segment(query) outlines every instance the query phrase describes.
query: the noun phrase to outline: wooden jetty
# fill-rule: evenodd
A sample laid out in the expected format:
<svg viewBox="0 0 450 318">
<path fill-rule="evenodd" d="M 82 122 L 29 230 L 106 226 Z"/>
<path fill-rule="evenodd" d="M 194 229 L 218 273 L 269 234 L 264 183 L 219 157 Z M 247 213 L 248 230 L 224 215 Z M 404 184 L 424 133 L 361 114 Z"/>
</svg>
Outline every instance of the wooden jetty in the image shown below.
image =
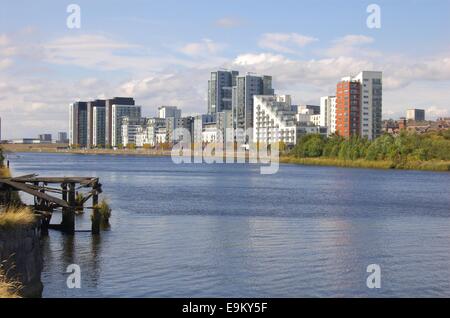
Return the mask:
<svg viewBox="0 0 450 318">
<path fill-rule="evenodd" d="M 102 186 L 98 178 L 92 177 L 43 177 L 33 174 L 18 177 L 8 178 L 0 178 L 0 191 L 4 191 L 10 198 L 13 191 L 21 191 L 34 197 L 34 210 L 42 216 L 42 227 L 45 232 L 48 228 L 57 229 L 72 234 L 75 232 L 75 214 L 77 209 L 84 206 L 87 201 L 92 199 L 92 207 L 93 211 L 92 224 L 92 233 L 97 235 L 100 231 L 100 216 L 98 210 L 98 200 L 99 196 L 102 192 Z M 50 225 L 51 216 L 55 209 L 62 209 L 62 224 Z M 82 189 L 87 190 L 87 193 L 83 193 L 82 200 L 77 200 L 77 193 Z"/>
</svg>

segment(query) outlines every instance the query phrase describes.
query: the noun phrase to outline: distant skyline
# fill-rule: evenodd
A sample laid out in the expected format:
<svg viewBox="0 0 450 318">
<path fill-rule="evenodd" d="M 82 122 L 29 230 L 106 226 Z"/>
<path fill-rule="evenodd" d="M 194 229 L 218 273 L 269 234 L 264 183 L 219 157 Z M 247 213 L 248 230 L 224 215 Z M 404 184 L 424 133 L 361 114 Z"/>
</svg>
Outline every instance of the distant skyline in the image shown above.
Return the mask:
<svg viewBox="0 0 450 318">
<path fill-rule="evenodd" d="M 142 106 L 143 116 L 156 116 L 159 105 L 178 105 L 186 115 L 207 112 L 207 88 L 210 72 L 222 68 L 273 75 L 273 85 L 277 93 L 292 95 L 294 104 L 319 104 L 321 96 L 335 94 L 336 83 L 344 76 L 353 75 L 362 70 L 383 71 L 383 118 L 405 117 L 408 108 L 424 108 L 429 119 L 450 115 L 450 43 L 447 38 L 450 27 L 450 1 L 323 1 L 319 2 L 232 0 L 219 2 L 207 1 L 110 1 L 0 1 L 0 116 L 2 120 L 2 139 L 34 137 L 42 133 L 52 133 L 55 137 L 58 131 L 68 131 L 69 104 L 74 101 L 119 96 L 131 96 Z M 75 3 L 81 7 L 81 29 L 70 29 L 66 27 L 67 5 Z M 366 24 L 367 6 L 374 2 L 381 7 L 381 29 L 369 29 Z"/>
</svg>

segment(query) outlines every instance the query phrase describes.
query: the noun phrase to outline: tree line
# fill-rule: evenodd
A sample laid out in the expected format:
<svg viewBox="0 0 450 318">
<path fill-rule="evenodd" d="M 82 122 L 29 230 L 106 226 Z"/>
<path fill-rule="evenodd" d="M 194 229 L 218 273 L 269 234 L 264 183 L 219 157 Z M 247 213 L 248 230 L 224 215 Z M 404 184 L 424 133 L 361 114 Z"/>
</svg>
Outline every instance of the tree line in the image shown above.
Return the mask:
<svg viewBox="0 0 450 318">
<path fill-rule="evenodd" d="M 372 141 L 356 136 L 345 138 L 335 135 L 330 137 L 326 137 L 316 134 L 303 136 L 298 142 L 296 146 L 291 150 L 290 154 L 298 158 L 317 158 L 321 157 L 338 159 L 343 160 L 355 160 L 362 159 L 370 161 L 375 161 L 380 160 L 391 161 L 397 164 L 420 161 L 439 160 L 450 161 L 450 129 L 445 131 L 433 132 L 422 134 L 418 134 L 414 132 L 403 131 L 397 136 L 393 136 L 389 134 L 385 134 Z"/>
</svg>

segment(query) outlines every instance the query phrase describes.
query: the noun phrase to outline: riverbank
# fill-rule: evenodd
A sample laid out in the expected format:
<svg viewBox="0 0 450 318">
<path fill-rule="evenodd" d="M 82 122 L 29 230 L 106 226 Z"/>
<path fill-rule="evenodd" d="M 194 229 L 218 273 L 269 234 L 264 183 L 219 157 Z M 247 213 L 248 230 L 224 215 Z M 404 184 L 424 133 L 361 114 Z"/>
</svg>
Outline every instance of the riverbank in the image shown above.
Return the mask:
<svg viewBox="0 0 450 318">
<path fill-rule="evenodd" d="M 28 208 L 10 208 L 5 211 L 0 212 L 0 298 L 31 297 L 41 297 L 43 288 L 41 280 L 41 273 L 43 266 L 43 261 L 40 246 L 40 232 L 39 225 L 32 211 Z"/>
<path fill-rule="evenodd" d="M 404 163 L 399 163 L 397 164 L 391 161 L 385 160 L 370 161 L 365 159 L 351 160 L 344 160 L 332 158 L 299 158 L 292 156 L 282 156 L 280 159 L 280 163 L 305 165 L 328 166 L 351 168 L 385 169 L 410 170 L 433 171 L 442 171 L 440 172 L 450 171 L 450 161 L 420 161 Z"/>
<path fill-rule="evenodd" d="M 320 157 L 316 158 L 300 158 L 290 155 L 282 155 L 279 163 L 292 164 L 341 167 L 351 168 L 386 169 L 413 170 L 432 171 L 450 171 L 450 161 L 441 161 L 437 160 L 423 161 L 418 161 L 403 163 L 397 163 L 387 160 L 374 160 L 372 161 L 364 159 L 350 160 L 345 160 L 333 158 Z M 152 157 L 171 156 L 171 150 L 149 149 L 65 149 L 61 148 L 56 145 L 4 145 L 3 147 L 6 152 L 12 153 L 19 152 L 72 154 L 85 155 L 103 155 L 126 156 L 145 156 Z"/>
<path fill-rule="evenodd" d="M 43 266 L 43 260 L 40 247 L 40 224 L 31 210 L 22 204 L 19 195 L 15 192 L 9 195 L 0 192 L 0 209 L 0 298 L 35 297 L 41 297 L 43 288 L 41 280 L 41 274 Z M 0 178 L 6 178 L 11 177 L 10 169 L 4 166 L 0 166 Z"/>
<path fill-rule="evenodd" d="M 42 145 L 38 144 L 34 145 L 18 144 L 6 144 L 1 146 L 5 153 L 52 153 L 71 154 L 94 155 L 119 155 L 142 156 L 171 156 L 171 150 L 153 149 L 83 149 L 71 149 L 67 148 L 67 145 L 51 144 L 44 144 Z"/>
</svg>

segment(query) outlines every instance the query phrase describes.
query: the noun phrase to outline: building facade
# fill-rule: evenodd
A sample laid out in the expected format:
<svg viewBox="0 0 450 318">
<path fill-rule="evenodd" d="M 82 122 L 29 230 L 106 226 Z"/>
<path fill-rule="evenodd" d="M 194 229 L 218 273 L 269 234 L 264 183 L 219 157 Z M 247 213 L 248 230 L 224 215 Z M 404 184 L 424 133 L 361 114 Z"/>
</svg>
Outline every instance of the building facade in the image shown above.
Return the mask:
<svg viewBox="0 0 450 318">
<path fill-rule="evenodd" d="M 87 102 L 78 101 L 74 103 L 70 104 L 69 119 L 69 143 L 71 146 L 86 147 L 88 141 L 87 134 L 88 136 L 87 128 L 88 124 L 87 115 Z"/>
<path fill-rule="evenodd" d="M 42 143 L 52 143 L 52 135 L 50 134 L 40 134 L 39 133 L 38 138 L 41 144 Z"/>
<path fill-rule="evenodd" d="M 177 109 L 179 108 L 176 106 L 162 106 L 158 108 L 159 119 L 160 118 L 180 118 L 181 116 L 181 109 Z"/>
<path fill-rule="evenodd" d="M 112 112 L 111 111 L 112 125 L 112 147 L 116 147 L 123 146 L 122 133 L 123 118 L 127 117 L 131 120 L 137 120 L 141 118 L 141 106 L 131 105 L 119 105 L 113 104 L 111 108 Z"/>
<path fill-rule="evenodd" d="M 295 117 L 295 113 L 292 109 L 291 104 L 291 99 L 289 95 L 276 96 L 272 95 L 266 96 L 258 96 L 254 96 L 254 104 L 255 108 L 253 121 L 255 125 L 253 131 L 253 138 L 252 142 L 256 143 L 269 144 L 277 142 L 282 142 L 288 145 L 295 145 L 297 141 L 297 126 Z"/>
<path fill-rule="evenodd" d="M 408 109 L 406 118 L 407 120 L 420 121 L 425 121 L 425 110 L 421 109 Z"/>
<path fill-rule="evenodd" d="M 382 135 L 382 72 L 376 71 L 363 71 L 351 79 L 360 83 L 360 108 L 361 106 L 360 115 L 360 135 L 365 138 L 372 140 Z"/>
<path fill-rule="evenodd" d="M 320 104 L 320 126 L 324 127 L 328 127 L 328 134 L 331 135 L 335 133 L 336 131 L 336 96 L 324 96 L 326 97 L 321 97 Z"/>
<path fill-rule="evenodd" d="M 361 117 L 360 113 L 361 107 L 361 86 L 360 82 L 349 79 L 344 79 L 337 84 L 336 95 L 336 133 L 341 136 L 348 137 L 355 135 L 360 135 L 361 129 L 360 121 Z"/>
<path fill-rule="evenodd" d="M 106 102 L 107 101 L 103 100 L 97 99 L 99 100 L 89 101 L 87 104 L 87 113 L 88 119 L 87 134 L 87 147 L 89 148 L 93 146 L 95 146 L 94 143 L 94 127 L 97 123 L 94 123 L 94 108 L 105 108 Z"/>
<path fill-rule="evenodd" d="M 56 142 L 61 144 L 65 144 L 69 143 L 68 135 L 67 132 L 58 132 L 58 137 Z"/>
<path fill-rule="evenodd" d="M 114 98 L 106 100 L 105 105 L 105 146 L 108 147 L 113 146 L 113 115 L 112 111 L 113 109 L 113 105 L 121 105 L 130 106 L 135 105 L 134 99 L 129 97 L 114 97 Z M 119 132 L 115 132 L 120 134 L 120 128 Z"/>
<path fill-rule="evenodd" d="M 136 118 L 124 117 L 122 120 L 122 143 L 124 147 L 126 147 L 130 145 L 132 145 L 136 146 L 137 142 L 137 137 L 141 130 L 146 120 L 145 118 Z"/>
<path fill-rule="evenodd" d="M 216 115 L 214 114 L 201 114 L 203 115 L 198 115 L 194 117 L 194 121 L 192 138 L 194 143 L 197 144 L 201 144 L 203 141 L 203 133 L 204 129 L 207 125 L 209 126 L 214 123 L 216 122 Z"/>
<path fill-rule="evenodd" d="M 256 95 L 274 95 L 274 90 L 272 87 L 272 76 L 259 76 L 247 74 L 243 76 L 238 76 L 236 79 L 236 86 L 233 87 L 232 92 L 233 123 L 234 128 L 238 129 L 242 129 L 246 132 L 248 128 L 253 128 L 253 117 L 254 101 L 253 97 Z"/>
<path fill-rule="evenodd" d="M 157 143 L 157 139 L 156 134 L 160 128 L 165 128 L 166 120 L 163 118 L 146 118 L 143 125 L 137 129 L 136 142 L 136 147 L 143 147 L 147 145 L 151 147 L 155 147 Z"/>
<path fill-rule="evenodd" d="M 93 125 L 92 132 L 93 130 L 92 141 L 92 146 L 94 147 L 98 147 L 102 148 L 106 146 L 106 109 L 107 108 L 99 106 L 101 107 L 94 106 L 92 111 L 93 115 Z"/>
<path fill-rule="evenodd" d="M 221 70 L 219 71 L 211 72 L 210 80 L 208 82 L 208 114 L 212 114 L 232 109 L 232 89 L 236 84 L 236 78 L 240 73 L 237 71 L 231 71 Z"/>
<path fill-rule="evenodd" d="M 228 142 L 233 142 L 234 140 L 232 128 L 233 128 L 233 118 L 232 111 L 230 110 L 225 110 L 221 112 L 218 112 L 216 118 L 217 140 L 219 142 L 227 143 Z"/>
</svg>

